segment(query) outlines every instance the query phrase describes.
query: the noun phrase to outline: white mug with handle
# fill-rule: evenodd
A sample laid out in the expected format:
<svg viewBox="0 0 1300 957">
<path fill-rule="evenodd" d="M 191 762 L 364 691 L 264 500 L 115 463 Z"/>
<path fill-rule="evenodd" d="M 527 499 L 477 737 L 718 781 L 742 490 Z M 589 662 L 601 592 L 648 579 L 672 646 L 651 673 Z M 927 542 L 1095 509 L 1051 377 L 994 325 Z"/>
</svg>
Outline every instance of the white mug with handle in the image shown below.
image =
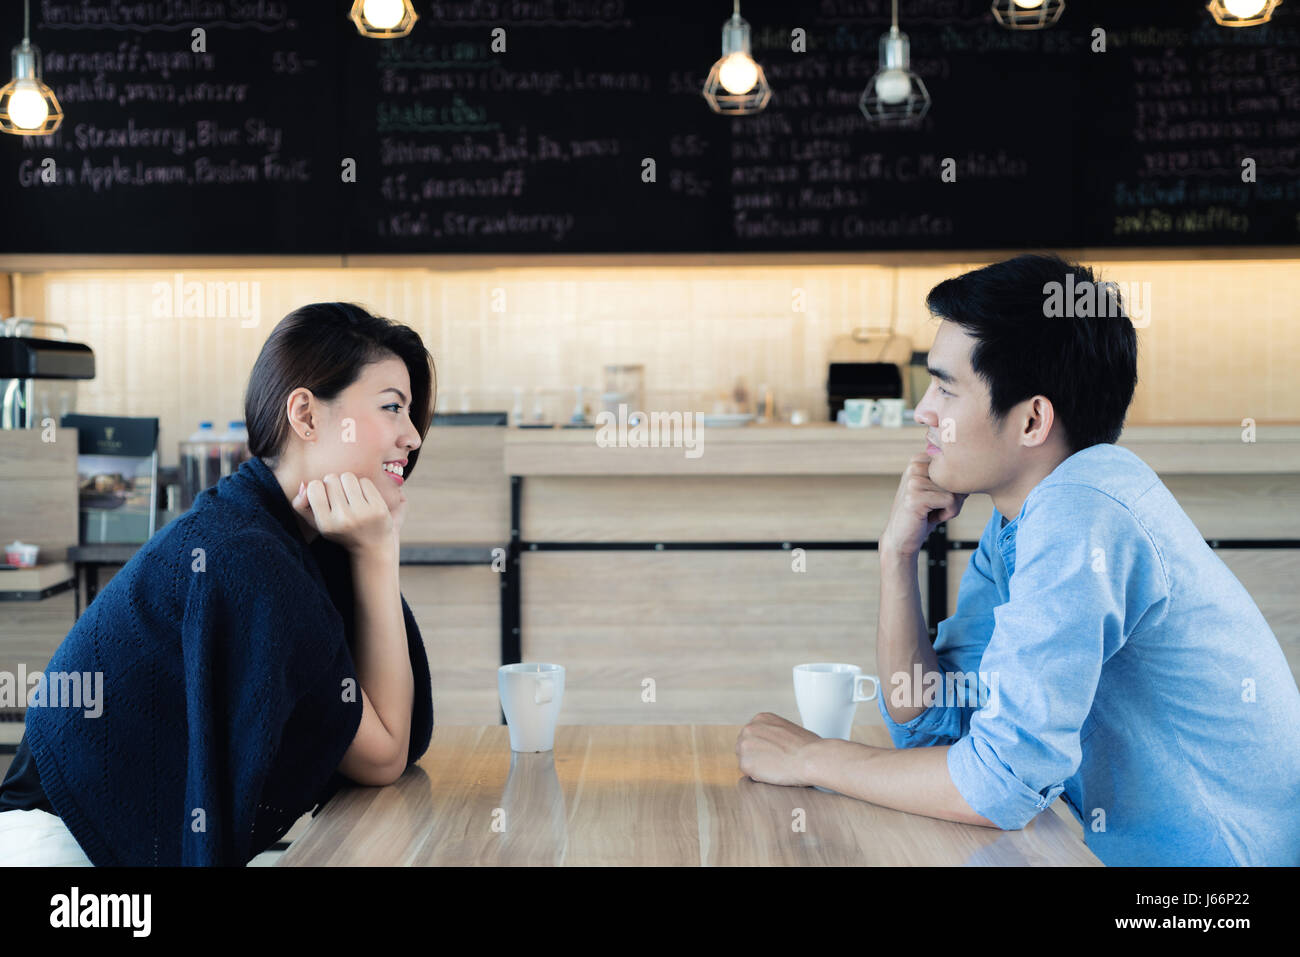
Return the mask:
<svg viewBox="0 0 1300 957">
<path fill-rule="evenodd" d="M 565 681 L 565 669 L 560 665 L 545 663 L 520 663 L 501 666 L 498 670 L 498 688 L 502 709 L 507 722 L 512 752 L 543 752 L 553 750 L 555 729 L 562 701 Z"/>
<path fill-rule="evenodd" d="M 859 666 L 842 663 L 811 663 L 798 665 L 793 668 L 795 693 L 803 727 L 823 738 L 850 740 L 852 724 L 858 702 L 875 700 L 879 692 L 879 681 L 875 676 L 863 673 Z M 870 682 L 872 686 L 870 693 L 866 694 L 861 690 L 864 682 Z"/>
</svg>

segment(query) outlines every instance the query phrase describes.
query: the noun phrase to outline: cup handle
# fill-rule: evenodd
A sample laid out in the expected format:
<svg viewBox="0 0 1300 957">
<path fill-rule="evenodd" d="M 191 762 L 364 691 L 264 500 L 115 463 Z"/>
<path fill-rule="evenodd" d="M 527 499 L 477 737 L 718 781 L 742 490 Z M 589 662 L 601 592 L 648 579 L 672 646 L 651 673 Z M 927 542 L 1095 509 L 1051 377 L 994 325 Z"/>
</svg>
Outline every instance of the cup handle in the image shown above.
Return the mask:
<svg viewBox="0 0 1300 957">
<path fill-rule="evenodd" d="M 538 677 L 535 682 L 534 704 L 550 703 L 553 699 L 554 687 L 554 680 L 548 677 Z"/>
<path fill-rule="evenodd" d="M 857 702 L 874 700 L 878 696 L 879 686 L 878 680 L 875 676 L 869 675 L 859 675 L 854 678 L 853 692 L 853 701 Z M 871 681 L 873 685 L 873 689 L 870 695 L 864 696 L 860 694 L 859 683 L 863 681 Z"/>
</svg>

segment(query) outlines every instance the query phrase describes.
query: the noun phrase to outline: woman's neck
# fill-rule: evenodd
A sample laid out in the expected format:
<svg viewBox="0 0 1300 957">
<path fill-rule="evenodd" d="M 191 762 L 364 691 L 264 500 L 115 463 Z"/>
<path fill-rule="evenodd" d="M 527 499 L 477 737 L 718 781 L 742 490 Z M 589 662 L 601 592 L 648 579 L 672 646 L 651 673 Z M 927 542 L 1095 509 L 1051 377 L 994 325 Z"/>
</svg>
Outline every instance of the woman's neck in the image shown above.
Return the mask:
<svg viewBox="0 0 1300 957">
<path fill-rule="evenodd" d="M 291 462 L 271 469 L 293 513 L 298 529 L 307 543 L 311 543 L 319 534 L 317 530 L 298 510 L 293 508 L 293 502 L 302 480 L 296 477 L 297 469 L 293 467 Z"/>
</svg>

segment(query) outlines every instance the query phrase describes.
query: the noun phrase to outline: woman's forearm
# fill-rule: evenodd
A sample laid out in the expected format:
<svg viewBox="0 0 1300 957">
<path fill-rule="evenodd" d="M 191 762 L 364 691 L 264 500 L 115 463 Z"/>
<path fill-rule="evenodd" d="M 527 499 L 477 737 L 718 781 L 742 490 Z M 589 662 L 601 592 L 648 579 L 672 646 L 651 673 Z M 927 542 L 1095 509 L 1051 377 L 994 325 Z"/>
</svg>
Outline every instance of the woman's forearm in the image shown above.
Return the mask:
<svg viewBox="0 0 1300 957">
<path fill-rule="evenodd" d="M 353 552 L 351 561 L 355 599 L 356 652 L 354 657 L 358 677 L 362 687 L 401 756 L 408 752 L 414 689 L 400 590 L 398 552 L 388 548 L 371 552 Z"/>
</svg>

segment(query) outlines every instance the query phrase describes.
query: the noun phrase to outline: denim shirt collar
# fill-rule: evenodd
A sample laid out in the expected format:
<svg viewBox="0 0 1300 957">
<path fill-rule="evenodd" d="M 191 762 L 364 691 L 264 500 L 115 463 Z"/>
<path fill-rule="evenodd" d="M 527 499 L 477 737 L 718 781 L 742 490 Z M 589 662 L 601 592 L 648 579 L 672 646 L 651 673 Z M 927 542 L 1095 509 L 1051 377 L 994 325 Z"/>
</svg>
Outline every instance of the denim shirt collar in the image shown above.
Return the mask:
<svg viewBox="0 0 1300 957">
<path fill-rule="evenodd" d="M 1019 520 L 1023 515 L 1028 502 L 1035 492 L 1065 469 L 1066 465 L 1076 456 L 1083 453 L 1076 453 L 1063 460 L 1027 494 L 1016 517 L 1009 520 L 994 508 L 994 512 L 1003 523 L 996 534 L 996 545 L 1004 560 L 1008 577 L 1014 572 L 1015 564 L 1016 540 Z"/>
<path fill-rule="evenodd" d="M 1014 572 L 1015 562 L 1016 536 L 1020 515 L 1009 521 L 995 510 L 995 514 L 998 514 L 1003 524 L 996 535 L 996 543 L 999 551 L 1003 558 L 1008 576 Z"/>
</svg>

